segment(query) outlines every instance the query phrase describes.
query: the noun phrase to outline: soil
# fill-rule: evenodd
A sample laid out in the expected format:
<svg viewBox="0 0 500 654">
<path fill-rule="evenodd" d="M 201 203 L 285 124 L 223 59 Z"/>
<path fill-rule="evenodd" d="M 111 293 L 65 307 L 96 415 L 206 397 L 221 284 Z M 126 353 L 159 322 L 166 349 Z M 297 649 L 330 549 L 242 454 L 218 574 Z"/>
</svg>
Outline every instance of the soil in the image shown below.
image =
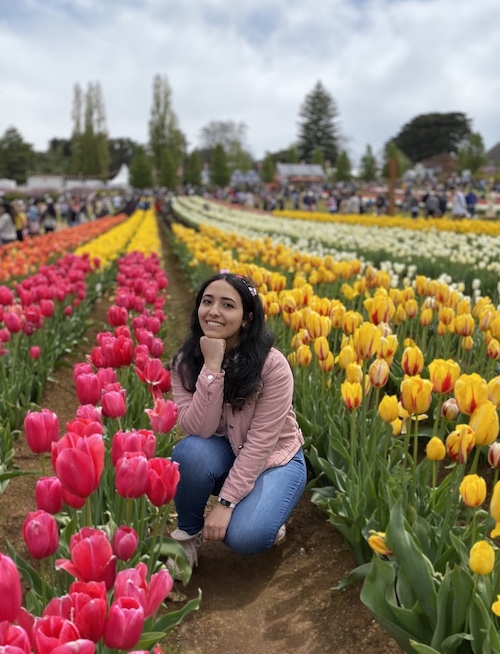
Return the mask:
<svg viewBox="0 0 500 654">
<path fill-rule="evenodd" d="M 175 591 L 167 601 L 167 609 L 177 610 L 179 601 L 194 598 L 200 588 L 203 595 L 199 611 L 190 615 L 170 633 L 163 647 L 169 654 L 289 654 L 401 654 L 402 650 L 374 620 L 359 598 L 359 583 L 339 592 L 330 590 L 356 565 L 342 537 L 310 500 L 307 490 L 287 525 L 287 536 L 284 544 L 258 556 L 242 557 L 235 554 L 218 541 L 203 544 L 199 565 L 187 586 L 175 581 Z M 71 365 L 82 360 L 94 345 L 97 332 L 103 330 L 109 301 L 105 299 L 96 304 L 85 339 L 78 350 L 61 363 L 47 384 L 41 405 L 57 413 L 62 428 L 74 415 L 77 404 Z M 34 510 L 34 490 L 36 475 L 14 478 L 0 497 L 0 551 L 5 551 L 5 541 L 9 541 L 22 556 L 27 556 L 21 534 L 21 526 L 28 511 Z M 183 272 L 176 259 L 165 244 L 165 267 L 170 283 L 166 310 L 169 317 L 168 347 L 175 349 L 185 333 L 192 304 L 192 296 Z M 22 436 L 16 442 L 15 465 L 22 470 L 39 471 L 39 458 L 30 451 Z"/>
</svg>

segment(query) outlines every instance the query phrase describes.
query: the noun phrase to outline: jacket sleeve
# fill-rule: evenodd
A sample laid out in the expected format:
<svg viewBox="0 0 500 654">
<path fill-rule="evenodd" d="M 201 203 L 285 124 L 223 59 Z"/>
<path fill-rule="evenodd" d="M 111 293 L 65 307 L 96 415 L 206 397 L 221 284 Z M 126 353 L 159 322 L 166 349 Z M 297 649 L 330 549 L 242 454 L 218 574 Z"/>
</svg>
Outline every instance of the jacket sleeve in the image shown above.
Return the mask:
<svg viewBox="0 0 500 654">
<path fill-rule="evenodd" d="M 223 404 L 224 372 L 214 373 L 204 365 L 201 370 L 197 380 L 195 392 L 191 393 L 184 389 L 179 375 L 175 368 L 171 372 L 171 378 L 173 398 L 178 407 L 178 422 L 186 433 L 207 438 L 215 433 L 219 425 L 221 417 Z"/>
<path fill-rule="evenodd" d="M 236 503 L 245 497 L 253 489 L 256 479 L 266 467 L 267 462 L 271 454 L 275 449 L 290 411 L 292 403 L 294 379 L 288 362 L 282 354 L 276 350 L 272 350 L 268 358 L 269 365 L 265 365 L 262 376 L 263 388 L 256 402 L 255 410 L 252 418 L 244 445 L 236 458 L 220 492 L 222 497 Z"/>
</svg>

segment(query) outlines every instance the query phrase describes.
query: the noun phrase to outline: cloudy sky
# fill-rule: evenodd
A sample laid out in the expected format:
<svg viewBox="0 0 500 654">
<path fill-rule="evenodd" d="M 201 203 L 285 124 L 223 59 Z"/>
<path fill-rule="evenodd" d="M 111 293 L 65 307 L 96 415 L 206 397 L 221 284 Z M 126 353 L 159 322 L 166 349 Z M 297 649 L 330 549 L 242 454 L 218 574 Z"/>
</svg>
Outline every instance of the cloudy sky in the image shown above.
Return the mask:
<svg viewBox="0 0 500 654">
<path fill-rule="evenodd" d="M 287 147 L 296 139 L 300 105 L 319 79 L 336 101 L 344 143 L 355 165 L 369 143 L 378 155 L 387 139 L 396 135 L 404 124 L 420 113 L 461 111 L 471 118 L 473 130 L 482 134 L 487 150 L 500 141 L 500 0 L 261 0 L 0 0 L 0 136 L 12 125 L 38 150 L 45 150 L 51 137 L 70 138 L 73 123 L 71 117 L 74 84 L 85 89 L 90 82 L 100 82 L 105 105 L 109 137 L 129 137 L 143 144 L 147 142 L 153 78 L 157 73 L 166 76 L 172 89 L 172 105 L 191 149 L 200 144 L 200 130 L 211 121 L 232 121 L 247 125 L 247 145 L 255 157 Z"/>
</svg>

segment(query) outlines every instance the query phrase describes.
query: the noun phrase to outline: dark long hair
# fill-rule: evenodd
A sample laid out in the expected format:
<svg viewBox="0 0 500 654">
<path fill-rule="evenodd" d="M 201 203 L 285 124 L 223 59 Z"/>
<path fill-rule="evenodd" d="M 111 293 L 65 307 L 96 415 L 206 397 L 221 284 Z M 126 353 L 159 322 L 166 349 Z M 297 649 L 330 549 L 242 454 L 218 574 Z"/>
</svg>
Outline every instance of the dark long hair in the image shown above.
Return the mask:
<svg viewBox="0 0 500 654">
<path fill-rule="evenodd" d="M 246 401 L 257 393 L 261 385 L 260 376 L 265 359 L 274 342 L 274 337 L 266 324 L 262 303 L 251 280 L 243 276 L 229 273 L 220 273 L 206 280 L 198 291 L 190 323 L 190 329 L 183 344 L 175 354 L 169 366 L 171 368 L 177 367 L 185 391 L 194 393 L 197 379 L 205 360 L 200 347 L 200 338 L 204 335 L 198 317 L 198 310 L 207 287 L 214 281 L 223 280 L 230 284 L 239 294 L 243 307 L 243 319 L 247 323 L 240 331 L 239 339 L 224 361 L 225 378 L 224 383 L 224 401 L 230 403 L 234 409 L 241 409 Z"/>
</svg>

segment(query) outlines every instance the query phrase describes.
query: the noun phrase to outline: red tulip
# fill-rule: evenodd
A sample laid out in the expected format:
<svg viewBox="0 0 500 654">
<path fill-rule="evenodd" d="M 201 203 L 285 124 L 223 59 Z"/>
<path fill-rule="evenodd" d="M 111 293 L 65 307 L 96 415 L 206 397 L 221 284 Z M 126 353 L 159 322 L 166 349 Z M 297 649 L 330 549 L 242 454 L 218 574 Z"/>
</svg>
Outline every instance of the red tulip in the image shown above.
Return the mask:
<svg viewBox="0 0 500 654">
<path fill-rule="evenodd" d="M 137 375 L 141 381 L 147 384 L 154 398 L 162 398 L 163 394 L 169 391 L 171 387 L 171 379 L 170 372 L 164 368 L 162 361 L 159 359 L 149 359 L 142 370 L 136 366 L 135 370 Z"/>
<path fill-rule="evenodd" d="M 116 573 L 116 558 L 113 554 L 111 544 L 108 537 L 102 530 L 85 527 L 71 537 L 70 542 L 70 553 L 71 559 L 59 559 L 55 561 L 55 569 L 63 569 L 78 580 L 87 582 L 91 581 L 104 582 L 108 590 L 112 587 Z"/>
<path fill-rule="evenodd" d="M 105 629 L 104 638 L 104 643 L 108 648 L 128 650 L 135 646 L 139 641 L 141 636 L 144 623 L 144 610 L 137 600 L 129 597 L 120 597 L 110 607 L 108 618 Z"/>
<path fill-rule="evenodd" d="M 153 432 L 145 429 L 139 430 L 133 429 L 129 432 L 118 431 L 112 438 L 111 451 L 111 457 L 112 463 L 115 467 L 120 458 L 127 452 L 141 452 L 149 459 L 153 457 L 155 453 L 156 443 L 156 438 Z"/>
<path fill-rule="evenodd" d="M 128 526 L 122 525 L 116 531 L 113 537 L 112 543 L 113 551 L 116 556 L 119 560 L 125 561 L 131 558 L 137 549 L 139 538 L 137 533 L 134 528 Z"/>
<path fill-rule="evenodd" d="M 42 477 L 36 482 L 35 491 L 35 496 L 37 509 L 46 511 L 47 513 L 54 514 L 59 513 L 61 510 L 63 501 L 61 481 L 56 477 Z"/>
<path fill-rule="evenodd" d="M 152 356 L 157 358 L 162 356 L 161 355 L 163 354 L 164 347 L 162 339 L 158 338 L 155 338 L 152 343 L 150 347 L 150 351 Z"/>
<path fill-rule="evenodd" d="M 0 622 L 0 652 L 5 652 L 5 654 L 31 654 L 31 645 L 28 634 L 24 628 L 16 624 L 16 625 L 11 624 L 7 621 Z"/>
<path fill-rule="evenodd" d="M 170 592 L 173 586 L 173 580 L 168 570 L 163 568 L 157 573 L 152 575 L 149 584 L 147 580 L 147 567 L 145 563 L 140 562 L 134 568 L 130 568 L 122 571 L 117 574 L 114 586 L 114 594 L 116 598 L 123 597 L 132 597 L 138 600 L 144 610 L 144 615 L 146 619 L 153 615 Z"/>
<path fill-rule="evenodd" d="M 53 555 L 57 551 L 59 544 L 59 536 L 57 524 L 53 516 L 47 512 L 42 510 L 33 511 L 28 513 L 22 526 L 22 534 L 25 542 L 32 557 L 37 560 L 46 558 Z"/>
<path fill-rule="evenodd" d="M 153 431 L 160 434 L 165 434 L 170 432 L 177 422 L 178 414 L 178 407 L 174 402 L 170 400 L 156 399 L 154 405 L 154 409 L 146 409 L 145 412 L 148 415 Z"/>
<path fill-rule="evenodd" d="M 142 452 L 125 452 L 123 456 L 117 461 L 115 472 L 115 484 L 117 492 L 121 497 L 128 498 L 138 498 L 145 494 L 148 483 L 148 460 Z"/>
<path fill-rule="evenodd" d="M 52 449 L 52 460 L 54 469 L 64 488 L 78 497 L 86 498 L 97 489 L 103 471 L 105 448 L 102 434 L 95 434 L 85 437 L 81 437 L 69 431 Z"/>
<path fill-rule="evenodd" d="M 175 495 L 180 476 L 177 463 L 164 458 L 153 458 L 148 461 L 147 486 L 146 493 L 148 498 L 152 504 L 158 507 L 168 503 L 172 500 Z"/>
<path fill-rule="evenodd" d="M 80 404 L 97 404 L 100 398 L 101 392 L 101 387 L 97 375 L 93 373 L 81 373 L 76 378 L 76 393 Z"/>
<path fill-rule="evenodd" d="M 126 412 L 125 396 L 126 392 L 123 388 L 121 391 L 112 391 L 104 392 L 101 398 L 101 404 L 103 411 L 103 415 L 110 418 L 115 419 L 125 416 Z"/>
<path fill-rule="evenodd" d="M 24 428 L 27 442 L 31 450 L 37 454 L 51 451 L 52 443 L 58 442 L 59 434 L 59 420 L 57 415 L 48 409 L 42 409 L 41 413 L 28 411 L 24 420 Z"/>
<path fill-rule="evenodd" d="M 3 621 L 13 622 L 18 615 L 21 607 L 22 597 L 21 587 L 18 570 L 13 560 L 9 557 L 0 553 L 0 623 Z"/>
</svg>

